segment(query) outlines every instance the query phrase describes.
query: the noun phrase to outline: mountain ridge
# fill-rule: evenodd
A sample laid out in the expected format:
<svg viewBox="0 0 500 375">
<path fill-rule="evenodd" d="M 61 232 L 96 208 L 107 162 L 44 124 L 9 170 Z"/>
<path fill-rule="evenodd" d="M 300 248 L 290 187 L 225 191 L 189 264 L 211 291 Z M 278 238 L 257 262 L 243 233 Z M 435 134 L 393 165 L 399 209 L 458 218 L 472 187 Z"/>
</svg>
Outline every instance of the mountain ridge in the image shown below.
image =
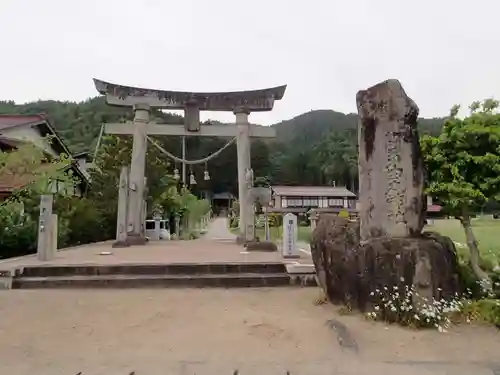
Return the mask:
<svg viewBox="0 0 500 375">
<path fill-rule="evenodd" d="M 326 109 L 310 111 L 272 125 L 276 130 L 278 136 L 274 139 L 251 139 L 251 163 L 256 177 L 267 179 L 271 184 L 294 185 L 329 185 L 333 183 L 348 185 L 355 191 L 357 175 L 357 130 L 358 116 L 352 113 L 348 114 Z M 20 104 L 10 101 L 0 101 L 0 114 L 46 114 L 72 153 L 93 152 L 103 123 L 129 121 L 134 118 L 131 109 L 107 106 L 104 97 L 95 97 L 82 102 L 42 101 Z M 221 156 L 214 159 L 208 165 L 192 165 L 192 172 L 202 176 L 204 168 L 210 169 L 211 180 L 199 185 L 196 189 L 204 188 L 214 192 L 229 191 L 237 195 L 237 183 L 236 145 L 232 144 Z M 220 149 L 226 143 L 224 139 L 208 137 L 188 137 L 186 141 L 187 157 L 190 160 L 202 159 Z M 444 119 L 419 119 L 419 129 L 422 134 L 438 134 L 445 120 Z M 183 121 L 182 116 L 153 109 L 151 117 L 154 121 L 170 124 L 177 124 Z M 180 137 L 158 137 L 158 141 L 168 150 L 177 155 L 182 155 Z M 176 164 L 172 161 L 169 169 L 171 173 Z M 218 121 L 209 121 L 213 124 L 223 124 Z"/>
<path fill-rule="evenodd" d="M 54 125 L 73 152 L 87 151 L 91 150 L 98 135 L 102 122 L 117 122 L 125 120 L 132 120 L 132 111 L 126 108 L 113 107 L 106 105 L 104 97 L 95 97 L 79 102 L 48 100 L 42 100 L 20 104 L 10 101 L 0 101 L 0 114 L 27 114 L 46 113 L 52 121 Z M 294 117 L 271 125 L 277 132 L 276 142 L 282 142 L 286 143 L 298 141 L 303 145 L 320 140 L 332 131 L 352 130 L 357 129 L 357 113 L 344 113 L 328 109 L 319 109 L 305 112 Z M 419 118 L 419 132 L 435 134 L 440 130 L 445 118 Z M 153 111 L 153 118 L 166 123 L 178 123 L 182 120 L 182 116 L 162 111 Z M 213 124 L 222 124 L 222 122 L 215 120 L 208 120 Z"/>
</svg>

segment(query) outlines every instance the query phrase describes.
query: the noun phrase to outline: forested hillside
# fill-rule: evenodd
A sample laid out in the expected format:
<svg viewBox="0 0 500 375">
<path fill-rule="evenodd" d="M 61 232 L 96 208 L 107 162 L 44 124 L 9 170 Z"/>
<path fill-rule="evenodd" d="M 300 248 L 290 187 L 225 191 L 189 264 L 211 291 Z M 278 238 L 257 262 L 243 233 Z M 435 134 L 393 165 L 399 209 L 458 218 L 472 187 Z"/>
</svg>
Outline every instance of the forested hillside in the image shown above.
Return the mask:
<svg viewBox="0 0 500 375">
<path fill-rule="evenodd" d="M 274 125 L 277 130 L 277 139 L 270 142 L 254 140 L 252 144 L 252 164 L 256 177 L 267 177 L 272 184 L 330 184 L 334 182 L 356 189 L 357 171 L 356 165 L 357 123 L 357 115 L 340 113 L 330 110 L 319 110 L 306 113 Z M 102 122 L 118 122 L 132 119 L 132 111 L 126 109 L 107 106 L 102 96 L 81 102 L 41 101 L 24 104 L 17 104 L 11 101 L 0 103 L 0 114 L 27 114 L 44 113 L 48 115 L 57 130 L 73 152 L 89 151 L 93 153 Z M 234 144 L 207 166 L 213 179 L 207 182 L 203 181 L 197 188 L 217 192 L 228 190 L 237 193 L 236 151 Z M 225 140 L 210 138 L 193 137 L 187 140 L 188 159 L 201 158 L 215 151 L 225 144 Z M 442 124 L 443 119 L 421 119 L 419 124 L 421 133 L 438 133 Z M 178 123 L 183 120 L 180 116 L 155 110 L 153 116 L 158 122 L 169 123 Z M 181 144 L 180 139 L 173 137 L 160 139 L 168 150 L 180 156 Z M 205 166 L 197 166 L 192 170 L 200 181 Z"/>
<path fill-rule="evenodd" d="M 357 129 L 357 114 L 345 114 L 330 110 L 315 110 L 300 115 L 289 120 L 286 120 L 274 125 L 277 129 L 278 135 L 278 139 L 284 142 L 292 142 L 296 141 L 297 146 L 303 146 L 310 149 L 311 144 L 315 144 L 333 131 L 347 131 Z M 419 121 L 419 131 L 423 134 L 437 134 L 441 128 L 444 119 L 423 119 L 422 117 Z"/>
</svg>

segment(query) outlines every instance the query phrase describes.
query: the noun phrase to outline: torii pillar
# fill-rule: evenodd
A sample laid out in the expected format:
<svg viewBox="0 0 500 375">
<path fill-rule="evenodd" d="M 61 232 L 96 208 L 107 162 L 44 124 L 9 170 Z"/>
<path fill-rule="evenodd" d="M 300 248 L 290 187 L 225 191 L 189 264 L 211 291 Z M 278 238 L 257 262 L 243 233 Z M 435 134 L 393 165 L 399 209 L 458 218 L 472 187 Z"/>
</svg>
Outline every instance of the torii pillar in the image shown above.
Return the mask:
<svg viewBox="0 0 500 375">
<path fill-rule="evenodd" d="M 127 231 L 126 242 L 130 245 L 141 245 L 146 243 L 145 232 L 143 229 L 144 224 L 143 220 L 145 184 L 145 175 L 147 144 L 147 126 L 149 122 L 150 106 L 146 104 L 136 104 L 133 106 L 134 114 L 133 142 L 129 182 L 129 189 L 127 209 L 127 220 L 128 226 Z"/>
<path fill-rule="evenodd" d="M 286 90 L 286 85 L 257 90 L 207 93 L 158 90 L 120 85 L 94 79 L 94 83 L 98 92 L 106 97 L 107 104 L 124 107 L 132 107 L 135 113 L 134 122 L 105 124 L 105 134 L 126 135 L 133 135 L 133 148 L 130 172 L 130 187 L 128 197 L 128 207 L 127 219 L 128 225 L 126 238 L 128 244 L 144 244 L 146 240 L 142 228 L 144 224 L 141 219 L 143 210 L 145 185 L 144 181 L 147 140 L 147 135 L 230 137 L 237 137 L 238 177 L 240 208 L 240 225 L 241 237 L 246 241 L 254 240 L 255 232 L 255 215 L 253 207 L 253 198 L 251 194 L 253 175 L 250 164 L 250 137 L 271 138 L 276 136 L 275 128 L 248 124 L 248 117 L 251 112 L 272 111 L 275 100 L 281 100 Z M 185 124 L 160 124 L 149 122 L 151 109 L 185 110 Z M 200 125 L 200 111 L 232 111 L 236 117 L 236 125 Z"/>
<path fill-rule="evenodd" d="M 246 241 L 253 240 L 253 228 L 255 219 L 253 206 L 250 201 L 250 195 L 251 193 L 248 188 L 248 180 L 247 178 L 251 169 L 250 144 L 250 133 L 248 117 L 251 111 L 243 107 L 240 107 L 233 110 L 236 117 L 237 135 L 237 155 L 238 177 L 239 208 L 240 220 L 239 225 L 241 237 L 245 239 Z"/>
</svg>

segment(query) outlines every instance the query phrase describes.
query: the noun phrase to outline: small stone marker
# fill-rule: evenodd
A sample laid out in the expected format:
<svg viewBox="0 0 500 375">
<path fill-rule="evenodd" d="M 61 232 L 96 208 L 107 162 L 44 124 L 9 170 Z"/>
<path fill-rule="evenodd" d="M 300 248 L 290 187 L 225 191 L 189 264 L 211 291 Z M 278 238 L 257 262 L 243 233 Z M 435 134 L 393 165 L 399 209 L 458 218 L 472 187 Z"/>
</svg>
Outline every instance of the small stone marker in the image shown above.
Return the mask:
<svg viewBox="0 0 500 375">
<path fill-rule="evenodd" d="M 161 214 L 155 212 L 153 216 L 154 221 L 154 239 L 155 241 L 159 241 L 160 240 L 161 224 L 160 219 L 161 221 Z"/>
<path fill-rule="evenodd" d="M 51 222 L 52 220 L 53 194 L 48 194 L 46 195 L 42 195 L 40 199 L 40 211 L 38 231 L 37 256 L 40 261 L 48 261 L 53 259 L 55 255 L 51 248 L 51 245 L 53 241 L 53 234 Z"/>
<path fill-rule="evenodd" d="M 58 248 L 58 216 L 57 214 L 53 214 L 51 215 L 50 226 L 50 232 L 51 230 L 50 239 L 50 245 L 49 249 L 50 253 L 49 257 L 54 258 L 57 252 Z"/>
<path fill-rule="evenodd" d="M 284 258 L 298 258 L 299 256 L 297 250 L 297 229 L 298 231 L 297 222 L 297 217 L 291 213 L 287 213 L 283 219 L 283 240 L 282 249 Z"/>
</svg>

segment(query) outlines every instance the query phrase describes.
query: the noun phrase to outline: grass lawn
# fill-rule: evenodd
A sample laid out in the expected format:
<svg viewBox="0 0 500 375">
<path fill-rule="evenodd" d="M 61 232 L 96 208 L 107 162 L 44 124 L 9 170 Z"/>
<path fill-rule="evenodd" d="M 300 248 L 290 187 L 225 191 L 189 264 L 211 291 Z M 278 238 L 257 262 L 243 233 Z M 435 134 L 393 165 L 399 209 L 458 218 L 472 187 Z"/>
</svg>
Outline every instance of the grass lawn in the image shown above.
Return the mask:
<svg viewBox="0 0 500 375">
<path fill-rule="evenodd" d="M 311 232 L 309 227 L 298 227 L 298 240 L 304 242 L 309 242 L 310 234 Z M 270 236 L 272 241 L 278 241 L 282 240 L 283 234 L 283 229 L 280 227 L 270 227 Z M 264 228 L 256 228 L 256 234 L 261 240 L 265 240 L 265 232 Z M 235 234 L 239 233 L 239 228 L 230 228 L 231 232 Z"/>
<path fill-rule="evenodd" d="M 490 262 L 494 265 L 498 265 L 500 261 L 500 220 L 495 220 L 488 216 L 472 219 L 473 231 L 479 243 L 479 248 L 484 260 Z M 428 224 L 424 230 L 437 232 L 443 235 L 450 237 L 456 244 L 459 255 L 465 259 L 468 259 L 469 255 L 463 228 L 458 220 L 452 219 L 441 219 L 432 221 L 430 219 Z"/>
<path fill-rule="evenodd" d="M 489 216 L 473 219 L 473 230 L 479 243 L 479 247 L 484 260 L 490 263 L 494 266 L 500 264 L 500 220 L 494 220 Z M 459 221 L 452 219 L 439 219 L 435 220 L 429 220 L 429 223 L 424 230 L 436 232 L 449 237 L 456 243 L 457 250 L 461 258 L 468 259 L 469 255 L 468 249 L 466 243 L 464 231 Z M 309 242 L 310 236 L 310 227 L 299 227 L 298 233 L 299 241 Z M 270 228 L 271 240 L 282 240 L 282 228 L 274 228 Z M 256 233 L 261 239 L 265 238 L 264 228 L 257 228 Z M 239 229 L 232 228 L 231 231 L 237 234 Z"/>
</svg>

